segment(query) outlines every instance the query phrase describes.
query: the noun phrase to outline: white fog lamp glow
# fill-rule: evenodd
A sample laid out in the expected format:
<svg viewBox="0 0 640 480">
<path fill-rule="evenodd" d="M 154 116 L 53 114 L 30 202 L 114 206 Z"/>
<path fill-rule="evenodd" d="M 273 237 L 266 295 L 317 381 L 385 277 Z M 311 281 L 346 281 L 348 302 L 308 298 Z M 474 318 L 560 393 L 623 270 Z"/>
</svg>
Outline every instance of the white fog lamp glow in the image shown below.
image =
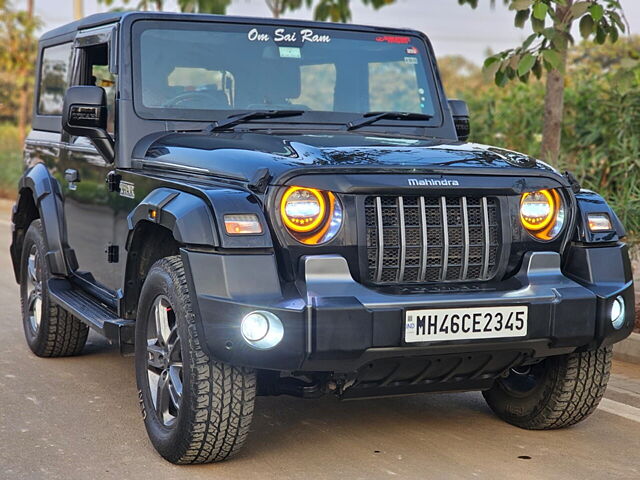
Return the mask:
<svg viewBox="0 0 640 480">
<path fill-rule="evenodd" d="M 240 328 L 242 336 L 247 343 L 254 348 L 263 350 L 271 348 L 277 345 L 282 340 L 284 333 L 283 325 L 279 318 L 273 313 L 265 311 L 254 311 L 244 316 L 241 322 Z"/>
<path fill-rule="evenodd" d="M 614 300 L 612 304 L 610 314 L 610 318 L 612 325 L 614 329 L 618 330 L 622 328 L 625 322 L 625 302 L 622 296 L 617 296 Z"/>
<path fill-rule="evenodd" d="M 556 238 L 561 231 L 565 221 L 565 207 L 561 196 L 556 190 L 550 189 L 545 189 L 533 192 L 526 192 L 521 196 L 520 205 L 520 219 L 523 226 L 531 235 L 538 239 L 547 241 Z"/>
</svg>

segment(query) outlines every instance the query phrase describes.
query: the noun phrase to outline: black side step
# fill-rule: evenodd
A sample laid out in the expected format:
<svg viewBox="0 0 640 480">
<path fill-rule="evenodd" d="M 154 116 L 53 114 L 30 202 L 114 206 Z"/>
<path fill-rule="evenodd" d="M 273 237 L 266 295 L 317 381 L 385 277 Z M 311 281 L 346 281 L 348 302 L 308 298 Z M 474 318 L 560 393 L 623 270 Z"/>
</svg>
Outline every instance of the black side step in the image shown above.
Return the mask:
<svg viewBox="0 0 640 480">
<path fill-rule="evenodd" d="M 49 293 L 53 302 L 59 305 L 102 335 L 111 343 L 115 343 L 119 346 L 121 354 L 125 355 L 134 353 L 135 321 L 119 318 L 113 311 L 90 295 L 67 280 L 62 278 L 51 278 L 48 282 Z"/>
</svg>

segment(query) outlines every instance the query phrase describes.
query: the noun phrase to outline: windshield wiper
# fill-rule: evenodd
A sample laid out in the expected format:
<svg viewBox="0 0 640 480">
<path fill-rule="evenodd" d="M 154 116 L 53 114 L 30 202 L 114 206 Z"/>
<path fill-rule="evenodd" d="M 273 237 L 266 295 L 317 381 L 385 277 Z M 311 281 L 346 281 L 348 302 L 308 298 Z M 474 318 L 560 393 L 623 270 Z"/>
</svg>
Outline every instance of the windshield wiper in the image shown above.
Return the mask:
<svg viewBox="0 0 640 480">
<path fill-rule="evenodd" d="M 257 110 L 249 112 L 233 115 L 224 120 L 215 122 L 207 130 L 211 132 L 223 130 L 231 128 L 237 125 L 251 120 L 289 117 L 302 115 L 306 111 L 302 110 Z"/>
<path fill-rule="evenodd" d="M 369 112 L 362 115 L 362 118 L 352 121 L 347 124 L 347 130 L 352 130 L 360 128 L 364 126 L 372 124 L 382 119 L 397 120 L 407 120 L 412 121 L 425 120 L 429 120 L 433 118 L 433 116 L 428 114 L 407 112 L 400 112 L 389 111 L 385 112 Z"/>
</svg>

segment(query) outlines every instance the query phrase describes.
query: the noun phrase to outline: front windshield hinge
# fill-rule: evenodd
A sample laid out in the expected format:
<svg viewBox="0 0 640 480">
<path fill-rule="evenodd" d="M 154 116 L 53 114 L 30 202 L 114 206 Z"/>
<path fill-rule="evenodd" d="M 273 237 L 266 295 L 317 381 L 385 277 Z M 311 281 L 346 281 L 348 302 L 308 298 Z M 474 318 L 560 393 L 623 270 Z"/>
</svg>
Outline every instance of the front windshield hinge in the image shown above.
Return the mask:
<svg viewBox="0 0 640 480">
<path fill-rule="evenodd" d="M 567 171 L 565 171 L 564 175 L 570 185 L 571 189 L 574 193 L 579 193 L 581 189 L 582 188 L 580 183 L 571 172 Z"/>
<path fill-rule="evenodd" d="M 272 176 L 268 168 L 260 168 L 256 173 L 248 185 L 248 188 L 253 192 L 261 194 L 265 192 L 272 177 Z"/>
</svg>

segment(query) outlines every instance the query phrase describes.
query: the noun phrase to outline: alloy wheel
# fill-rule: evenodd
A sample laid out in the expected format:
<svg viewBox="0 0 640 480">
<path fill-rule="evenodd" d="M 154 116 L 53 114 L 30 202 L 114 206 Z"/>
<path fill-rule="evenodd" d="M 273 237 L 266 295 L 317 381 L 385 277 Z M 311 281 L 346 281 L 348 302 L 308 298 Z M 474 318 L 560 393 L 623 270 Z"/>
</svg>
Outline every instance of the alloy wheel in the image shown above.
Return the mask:
<svg viewBox="0 0 640 480">
<path fill-rule="evenodd" d="M 42 269 L 40 256 L 37 249 L 37 245 L 33 244 L 30 249 L 27 264 L 27 292 L 26 301 L 29 324 L 32 334 L 36 335 L 40 327 L 42 318 Z"/>
<path fill-rule="evenodd" d="M 183 387 L 183 368 L 180 338 L 178 332 L 175 313 L 167 297 L 160 295 L 154 301 L 147 324 L 147 373 L 151 399 L 158 418 L 166 427 L 171 426 L 177 418 L 181 403 Z"/>
</svg>

